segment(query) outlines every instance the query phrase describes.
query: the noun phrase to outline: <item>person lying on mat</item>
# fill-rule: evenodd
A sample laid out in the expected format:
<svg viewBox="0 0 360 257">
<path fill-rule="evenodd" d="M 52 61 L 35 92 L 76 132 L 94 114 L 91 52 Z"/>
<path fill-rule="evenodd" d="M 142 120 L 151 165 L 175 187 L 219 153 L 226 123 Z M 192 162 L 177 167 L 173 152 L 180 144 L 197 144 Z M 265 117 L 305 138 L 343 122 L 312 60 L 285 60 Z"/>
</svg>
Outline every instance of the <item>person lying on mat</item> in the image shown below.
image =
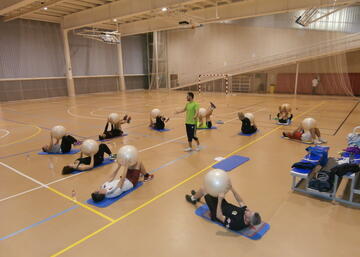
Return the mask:
<svg viewBox="0 0 360 257">
<path fill-rule="evenodd" d="M 73 163 L 63 167 L 62 174 L 64 175 L 69 174 L 76 170 L 80 170 L 82 171 L 91 169 L 103 163 L 104 159 L 104 155 L 105 153 L 112 157 L 113 157 L 112 153 L 108 146 L 107 145 L 103 143 L 99 145 L 99 149 L 96 154 L 95 154 L 91 156 L 83 157 L 83 153 L 80 154 L 80 158 L 76 159 Z"/>
<path fill-rule="evenodd" d="M 149 181 L 153 179 L 154 175 L 147 173 L 143 164 L 140 160 L 135 165 L 127 167 L 128 166 L 123 166 L 117 163 L 117 167 L 110 177 L 108 181 L 103 184 L 99 189 L 91 194 L 92 200 L 95 202 L 99 202 L 106 198 L 113 198 L 118 196 L 124 192 L 129 190 L 136 186 L 140 179 L 140 175 L 143 175 L 143 181 L 145 182 Z M 120 168 L 122 171 L 119 176 L 118 175 Z"/>
<path fill-rule="evenodd" d="M 327 141 L 321 138 L 321 134 L 319 128 L 316 127 L 309 130 L 305 132 L 301 124 L 297 129 L 291 132 L 283 132 L 283 136 L 290 139 L 297 140 L 301 141 L 305 143 L 313 143 L 317 144 L 326 143 Z"/>
<path fill-rule="evenodd" d="M 249 118 L 245 116 L 245 114 L 241 112 L 239 112 L 238 115 L 239 120 L 242 122 L 241 131 L 244 134 L 251 134 L 256 132 L 257 130 L 257 128 L 254 122 L 255 121 L 251 122 Z"/>
<path fill-rule="evenodd" d="M 212 128 L 212 125 L 211 116 L 213 113 L 214 109 L 216 109 L 216 107 L 211 101 L 210 104 L 203 116 L 200 112 L 200 109 L 199 112 L 197 124 L 197 128 Z"/>
<path fill-rule="evenodd" d="M 278 122 L 281 123 L 287 123 L 291 121 L 293 117 L 293 116 L 291 112 L 291 108 L 289 104 L 281 104 L 283 105 L 279 106 L 279 113 L 277 114 Z"/>
<path fill-rule="evenodd" d="M 230 186 L 230 190 L 233 194 L 235 198 L 238 203 L 239 207 L 229 203 L 225 199 L 225 195 L 220 193 L 218 197 L 214 197 L 206 193 L 202 187 L 197 191 L 192 190 L 191 195 L 186 195 L 185 197 L 188 202 L 194 205 L 204 196 L 205 201 L 209 208 L 211 220 L 220 222 L 227 228 L 231 230 L 238 231 L 243 229 L 251 225 L 255 226 L 261 224 L 261 217 L 258 213 L 251 210 L 245 205 L 242 199 L 238 193 Z"/>
<path fill-rule="evenodd" d="M 121 125 L 126 123 L 130 123 L 131 119 L 131 117 L 127 115 L 125 115 L 122 120 L 114 124 L 112 124 L 109 120 L 108 118 L 103 134 L 99 135 L 99 140 L 110 139 L 116 137 L 122 136 L 123 134 L 123 132 L 121 128 Z M 111 130 L 108 131 L 108 128 L 110 124 L 111 126 Z"/>
<path fill-rule="evenodd" d="M 150 115 L 150 122 L 149 127 L 150 127 L 156 130 L 163 130 L 165 127 L 165 123 L 166 123 L 171 119 L 164 116 L 159 115 L 155 117 L 155 120 L 153 119 L 151 113 Z"/>
<path fill-rule="evenodd" d="M 71 151 L 72 145 L 78 142 L 78 140 L 70 135 L 67 135 L 63 136 L 60 140 L 56 138 L 54 143 L 54 138 L 52 134 L 51 133 L 50 141 L 49 145 L 46 145 L 42 147 L 42 151 L 44 152 L 51 153 L 67 153 Z M 61 139 L 61 144 L 60 142 Z"/>
</svg>

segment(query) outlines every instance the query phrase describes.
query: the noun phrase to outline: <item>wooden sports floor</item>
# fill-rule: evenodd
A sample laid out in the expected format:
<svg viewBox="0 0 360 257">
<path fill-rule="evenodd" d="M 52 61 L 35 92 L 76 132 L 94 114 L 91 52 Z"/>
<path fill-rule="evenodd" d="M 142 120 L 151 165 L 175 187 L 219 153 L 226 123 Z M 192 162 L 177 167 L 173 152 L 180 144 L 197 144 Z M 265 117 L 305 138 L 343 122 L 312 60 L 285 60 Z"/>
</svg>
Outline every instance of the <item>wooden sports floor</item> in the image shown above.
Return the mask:
<svg viewBox="0 0 360 257">
<path fill-rule="evenodd" d="M 241 95 L 205 94 L 194 98 L 205 108 L 211 100 L 217 105 L 213 119 L 226 122 L 214 130 L 205 130 L 198 133 L 203 149 L 199 152 L 187 153 L 182 150 L 186 145 L 184 114 L 173 116 L 174 111 L 185 106 L 186 92 L 137 92 L 84 95 L 73 98 L 60 98 L 2 103 L 0 109 L 0 256 L 9 257 L 38 256 L 69 256 L 184 257 L 214 256 L 279 257 L 360 256 L 360 210 L 292 192 L 289 171 L 292 164 L 304 156 L 307 145 L 279 138 L 282 131 L 292 129 L 305 117 L 314 117 L 330 147 L 330 156 L 336 156 L 340 150 L 346 147 L 346 136 L 355 126 L 360 125 L 360 108 L 356 99 L 314 96 Z M 76 159 L 78 155 L 50 156 L 38 155 L 40 148 L 49 141 L 49 129 L 55 125 L 62 124 L 78 139 L 95 138 L 103 130 L 107 116 L 111 111 L 132 115 L 132 123 L 123 127 L 128 136 L 106 142 L 115 153 L 123 144 L 131 144 L 137 147 L 147 170 L 155 175 L 154 179 L 107 208 L 98 208 L 85 204 L 91 192 L 107 180 L 112 168 L 110 164 L 88 172 L 67 176 L 60 175 L 62 167 Z M 230 172 L 232 183 L 249 207 L 260 212 L 262 217 L 271 227 L 261 240 L 255 241 L 237 235 L 202 219 L 194 214 L 195 207 L 185 201 L 184 195 L 202 184 L 203 175 L 214 163 L 214 157 L 224 157 L 234 154 L 250 157 L 249 161 Z M 236 115 L 237 111 L 254 112 L 260 132 L 250 137 L 239 136 L 240 123 Z M 149 111 L 156 107 L 172 119 L 168 124 L 169 132 L 160 133 L 147 128 Z M 292 127 L 279 127 L 270 119 L 270 114 L 275 115 L 280 103 L 291 103 L 295 119 Z"/>
</svg>

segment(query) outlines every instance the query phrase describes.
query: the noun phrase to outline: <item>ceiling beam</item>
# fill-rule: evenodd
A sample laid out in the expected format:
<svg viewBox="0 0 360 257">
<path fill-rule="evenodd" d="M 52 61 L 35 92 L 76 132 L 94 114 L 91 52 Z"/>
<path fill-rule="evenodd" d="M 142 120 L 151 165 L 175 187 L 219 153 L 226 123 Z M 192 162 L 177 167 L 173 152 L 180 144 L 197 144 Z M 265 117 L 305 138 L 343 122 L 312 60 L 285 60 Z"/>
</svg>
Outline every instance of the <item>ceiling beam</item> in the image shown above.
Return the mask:
<svg viewBox="0 0 360 257">
<path fill-rule="evenodd" d="M 0 0 L 0 15 L 4 15 L 5 14 L 13 11 L 17 9 L 21 8 L 25 6 L 33 3 L 37 1 L 38 0 Z"/>
<path fill-rule="evenodd" d="M 40 11 L 45 7 L 50 8 L 50 7 L 60 3 L 65 0 L 52 0 L 48 1 L 43 4 L 39 3 L 40 4 L 36 6 L 26 10 L 26 11 L 5 17 L 4 21 L 7 22 L 15 19 L 20 18 L 26 15 L 28 15 L 32 13 Z M 60 13 L 67 14 L 69 14 L 69 12 L 60 11 Z M 54 12 L 56 12 L 55 9 Z"/>
<path fill-rule="evenodd" d="M 23 16 L 22 19 L 27 19 L 32 20 L 43 21 L 53 23 L 61 23 L 62 19 L 63 18 L 51 16 L 39 14 L 31 13 L 33 14 Z"/>
<path fill-rule="evenodd" d="M 312 5 L 321 3 L 320 7 L 333 6 L 333 3 L 321 0 L 306 0 L 302 1 L 292 0 L 252 0 L 254 1 L 235 2 L 235 3 L 218 6 L 218 20 L 216 17 L 215 7 L 211 7 L 199 10 L 186 12 L 190 16 L 192 15 L 204 18 L 203 24 L 223 21 L 228 20 L 233 20 L 252 17 L 282 13 L 301 9 L 305 9 Z M 174 17 L 169 19 L 162 16 L 153 18 L 143 21 L 139 21 L 131 23 L 121 24 L 119 26 L 119 31 L 124 35 L 131 35 L 145 33 L 155 31 L 167 30 L 177 28 L 181 28 L 178 23 L 178 19 Z M 348 2 L 352 2 L 349 0 L 337 0 L 337 5 L 342 5 Z M 257 4 L 253 5 L 255 1 Z"/>
<path fill-rule="evenodd" d="M 155 9 L 159 9 L 163 7 L 169 7 L 181 4 L 189 4 L 199 2 L 199 0 L 143 0 L 139 1 L 129 0 L 121 0 L 114 2 L 100 6 L 77 13 L 71 14 L 65 17 L 64 16 L 63 29 L 73 29 L 85 26 L 93 25 L 111 20 L 114 18 L 120 18 L 143 14 Z"/>
</svg>

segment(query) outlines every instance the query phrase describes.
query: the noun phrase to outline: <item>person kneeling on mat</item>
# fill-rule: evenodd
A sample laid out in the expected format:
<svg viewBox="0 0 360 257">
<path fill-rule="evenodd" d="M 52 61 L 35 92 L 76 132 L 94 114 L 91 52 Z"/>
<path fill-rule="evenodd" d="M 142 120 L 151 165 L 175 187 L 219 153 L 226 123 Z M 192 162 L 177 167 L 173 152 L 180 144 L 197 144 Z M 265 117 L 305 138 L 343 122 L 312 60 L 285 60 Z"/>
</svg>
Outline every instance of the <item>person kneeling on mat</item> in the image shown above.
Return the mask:
<svg viewBox="0 0 360 257">
<path fill-rule="evenodd" d="M 204 108 L 200 108 L 198 118 L 197 124 L 197 128 L 208 128 L 208 129 L 212 128 L 212 127 L 211 115 L 213 114 L 213 110 L 217 108 L 216 107 L 212 102 L 210 102 L 210 106 L 206 109 Z M 205 121 L 204 123 L 204 119 L 205 117 Z"/>
<path fill-rule="evenodd" d="M 150 122 L 149 127 L 150 127 L 156 130 L 163 130 L 165 127 L 165 123 L 166 123 L 171 119 L 164 116 L 159 115 L 155 117 L 155 122 L 153 119 L 151 113 L 150 115 Z"/>
<path fill-rule="evenodd" d="M 230 190 L 233 194 L 235 198 L 238 203 L 239 207 L 229 203 L 225 199 L 225 194 L 221 193 L 216 197 L 210 195 L 205 193 L 204 189 L 202 188 L 197 191 L 192 190 L 191 195 L 186 195 L 185 197 L 188 202 L 194 205 L 204 196 L 205 201 L 209 208 L 211 220 L 220 222 L 227 228 L 234 231 L 238 231 L 243 229 L 251 225 L 254 226 L 261 224 L 261 218 L 258 212 L 254 212 L 245 206 L 244 202 L 238 193 L 230 186 Z"/>
<path fill-rule="evenodd" d="M 111 151 L 107 145 L 102 143 L 99 146 L 98 150 L 96 153 L 86 157 L 83 157 L 83 152 L 81 152 L 80 157 L 74 161 L 74 163 L 68 165 L 63 167 L 62 174 L 64 175 L 69 174 L 76 170 L 80 170 L 82 171 L 91 169 L 103 163 L 104 159 L 104 155 L 105 153 L 112 157 L 113 156 Z"/>
<path fill-rule="evenodd" d="M 99 140 L 110 139 L 116 137 L 122 136 L 123 134 L 123 132 L 121 128 L 121 125 L 126 123 L 130 123 L 131 119 L 131 117 L 127 115 L 125 115 L 122 120 L 119 121 L 115 123 L 112 123 L 108 118 L 103 134 L 99 135 Z M 111 125 L 111 129 L 109 132 L 108 129 L 109 123 Z"/>
<path fill-rule="evenodd" d="M 154 176 L 154 175 L 147 173 L 143 164 L 141 161 L 137 161 L 134 165 L 130 166 L 122 165 L 118 163 L 116 169 L 110 177 L 109 181 L 105 182 L 100 188 L 100 189 L 96 191 L 91 194 L 92 200 L 95 202 L 99 202 L 106 198 L 113 198 L 118 196 L 122 193 L 131 189 L 136 186 L 139 181 L 141 175 L 143 175 L 143 181 L 146 182 L 151 180 Z M 117 176 L 121 167 L 124 169 L 120 174 L 117 179 L 115 179 Z"/>
<path fill-rule="evenodd" d="M 70 135 L 65 135 L 59 139 L 55 139 L 56 141 L 54 142 L 54 138 L 52 134 L 51 135 L 50 141 L 49 145 L 46 145 L 42 147 L 42 151 L 44 152 L 51 153 L 67 153 L 71 151 L 72 145 L 78 142 L 78 140 Z M 61 139 L 61 144 L 60 142 Z"/>
<path fill-rule="evenodd" d="M 238 116 L 240 121 L 242 122 L 241 131 L 244 134 L 251 134 L 256 132 L 257 130 L 257 128 L 255 124 L 250 121 L 250 120 L 244 113 L 240 112 L 239 111 Z"/>
<path fill-rule="evenodd" d="M 321 138 L 321 134 L 319 128 L 315 127 L 310 129 L 305 132 L 305 131 L 302 125 L 300 125 L 297 129 L 291 132 L 283 132 L 283 136 L 290 139 L 297 140 L 301 141 L 305 143 L 313 143 L 317 144 L 326 143 L 327 141 Z"/>
</svg>

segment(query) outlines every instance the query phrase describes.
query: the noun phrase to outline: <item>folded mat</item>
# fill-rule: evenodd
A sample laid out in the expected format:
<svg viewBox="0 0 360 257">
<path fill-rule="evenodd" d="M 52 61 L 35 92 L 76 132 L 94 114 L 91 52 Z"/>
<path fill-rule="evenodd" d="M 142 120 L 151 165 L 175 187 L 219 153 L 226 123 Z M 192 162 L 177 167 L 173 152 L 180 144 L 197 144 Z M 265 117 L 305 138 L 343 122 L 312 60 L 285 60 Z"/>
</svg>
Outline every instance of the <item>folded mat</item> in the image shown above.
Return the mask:
<svg viewBox="0 0 360 257">
<path fill-rule="evenodd" d="M 70 152 L 66 153 L 54 153 L 42 152 L 38 152 L 38 155 L 72 155 L 77 153 L 81 151 L 78 149 L 71 149 Z"/>
<path fill-rule="evenodd" d="M 251 226 L 240 231 L 234 231 L 230 230 L 230 231 L 248 238 L 253 240 L 257 240 L 261 238 L 270 228 L 270 225 L 266 223 L 262 223 L 256 226 Z M 225 228 L 223 224 L 214 220 L 213 222 L 207 214 L 209 211 L 208 206 L 205 204 L 196 209 L 195 214 L 211 222 L 221 226 Z"/>
<path fill-rule="evenodd" d="M 162 129 L 158 130 L 160 129 L 150 128 L 151 129 L 159 132 L 163 132 L 170 131 L 170 129 L 166 128 Z"/>
<path fill-rule="evenodd" d="M 126 191 L 122 193 L 118 196 L 113 198 L 105 198 L 104 200 L 95 203 L 91 198 L 88 200 L 87 201 L 88 204 L 101 208 L 104 208 L 109 206 L 115 202 L 126 196 L 126 195 L 130 193 L 138 188 L 143 185 L 143 182 L 138 182 L 136 186 L 131 189 Z"/>
<path fill-rule="evenodd" d="M 75 170 L 70 174 L 77 174 L 83 172 L 84 172 L 95 169 L 99 167 L 100 167 L 110 164 L 114 162 L 114 160 L 112 160 L 109 158 L 105 158 L 103 162 L 99 165 L 95 166 L 91 169 L 83 170 Z"/>
<path fill-rule="evenodd" d="M 197 130 L 204 130 L 217 129 L 217 127 L 215 126 L 210 127 L 212 128 L 197 128 Z"/>
<path fill-rule="evenodd" d="M 281 123 L 279 122 L 275 123 L 278 125 L 282 125 L 286 126 L 291 125 L 291 120 L 285 123 Z"/>
<path fill-rule="evenodd" d="M 259 132 L 259 130 L 258 130 L 253 133 L 249 134 L 245 134 L 241 132 L 240 131 L 239 135 L 244 136 L 251 136 Z"/>
<path fill-rule="evenodd" d="M 230 171 L 251 159 L 249 159 L 249 158 L 237 155 L 233 155 L 228 158 L 227 158 L 212 166 L 213 168 L 217 169 L 221 169 L 225 171 Z"/>
</svg>

